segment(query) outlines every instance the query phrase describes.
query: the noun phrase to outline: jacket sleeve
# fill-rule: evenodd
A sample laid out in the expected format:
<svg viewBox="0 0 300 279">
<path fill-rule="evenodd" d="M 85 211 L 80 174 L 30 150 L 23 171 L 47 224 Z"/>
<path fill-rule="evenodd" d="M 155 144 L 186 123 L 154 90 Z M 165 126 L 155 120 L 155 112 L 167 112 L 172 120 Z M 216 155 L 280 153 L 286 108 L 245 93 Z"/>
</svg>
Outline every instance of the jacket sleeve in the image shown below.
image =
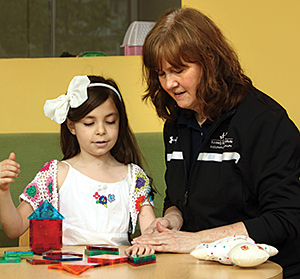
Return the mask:
<svg viewBox="0 0 300 279">
<path fill-rule="evenodd" d="M 243 220 L 250 237 L 261 243 L 267 243 L 274 245 L 296 238 L 300 235 L 300 185 L 299 181 L 300 167 L 300 137 L 299 132 L 294 124 L 288 117 L 284 110 L 270 110 L 260 114 L 251 125 L 246 134 L 244 140 L 242 155 L 241 168 L 245 182 L 252 196 L 258 203 L 260 214 L 258 217 L 247 220 Z"/>
</svg>

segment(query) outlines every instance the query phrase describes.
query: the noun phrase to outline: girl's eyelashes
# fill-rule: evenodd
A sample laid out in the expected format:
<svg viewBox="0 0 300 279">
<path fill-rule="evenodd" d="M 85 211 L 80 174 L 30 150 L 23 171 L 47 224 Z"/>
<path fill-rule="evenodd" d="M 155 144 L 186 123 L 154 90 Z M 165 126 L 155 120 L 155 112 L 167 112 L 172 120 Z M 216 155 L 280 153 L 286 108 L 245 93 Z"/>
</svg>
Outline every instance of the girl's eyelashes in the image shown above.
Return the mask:
<svg viewBox="0 0 300 279">
<path fill-rule="evenodd" d="M 94 122 L 90 122 L 92 123 L 84 123 L 85 126 L 90 126 L 94 124 Z"/>
<path fill-rule="evenodd" d="M 116 120 L 112 120 L 114 121 L 106 121 L 105 123 L 109 125 L 112 125 L 116 123 Z M 91 122 L 87 123 L 82 123 L 86 126 L 91 126 L 95 123 L 94 122 Z"/>
</svg>

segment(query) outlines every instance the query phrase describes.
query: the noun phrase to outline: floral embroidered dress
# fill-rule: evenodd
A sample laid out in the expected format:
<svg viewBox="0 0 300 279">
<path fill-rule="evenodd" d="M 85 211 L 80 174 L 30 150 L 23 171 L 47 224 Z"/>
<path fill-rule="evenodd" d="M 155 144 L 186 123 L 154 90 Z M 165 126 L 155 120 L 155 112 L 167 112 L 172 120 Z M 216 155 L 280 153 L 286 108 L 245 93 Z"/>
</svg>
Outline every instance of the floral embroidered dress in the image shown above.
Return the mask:
<svg viewBox="0 0 300 279">
<path fill-rule="evenodd" d="M 94 180 L 79 172 L 66 162 L 62 161 L 69 165 L 69 170 L 65 180 L 58 193 L 57 186 L 57 167 L 58 161 L 54 160 L 46 163 L 34 179 L 24 190 L 20 196 L 20 200 L 25 200 L 32 206 L 34 210 L 46 199 L 65 217 L 63 224 L 63 245 L 70 245 L 106 244 L 119 245 L 129 245 L 128 238 L 129 227 L 131 227 L 133 234 L 137 223 L 137 218 L 142 205 L 149 204 L 147 197 L 151 189 L 149 183 L 149 179 L 141 168 L 134 164 L 128 165 L 128 174 L 124 180 L 114 183 L 104 183 Z M 153 201 L 149 202 L 153 205 Z"/>
</svg>

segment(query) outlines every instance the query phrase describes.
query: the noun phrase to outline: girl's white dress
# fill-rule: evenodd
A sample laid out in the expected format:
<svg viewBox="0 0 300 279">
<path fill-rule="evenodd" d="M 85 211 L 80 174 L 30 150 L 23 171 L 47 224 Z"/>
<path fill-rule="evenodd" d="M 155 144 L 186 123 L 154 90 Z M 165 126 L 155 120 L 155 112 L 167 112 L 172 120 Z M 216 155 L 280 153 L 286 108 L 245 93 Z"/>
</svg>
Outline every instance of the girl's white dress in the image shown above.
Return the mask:
<svg viewBox="0 0 300 279">
<path fill-rule="evenodd" d="M 103 183 L 92 179 L 74 169 L 71 165 L 64 161 L 63 162 L 69 165 L 69 170 L 66 178 L 58 193 L 57 186 L 57 165 L 58 161 L 54 160 L 50 162 L 46 163 L 31 183 L 27 185 L 23 192 L 20 196 L 20 200 L 25 200 L 32 206 L 34 210 L 46 199 L 65 217 L 63 224 L 63 245 L 92 245 L 100 244 L 123 245 L 130 245 L 128 238 L 128 231 L 134 233 L 139 212 L 142 205 L 149 204 L 153 205 L 153 201 L 148 197 L 151 190 L 148 177 L 140 167 L 134 164 L 128 165 L 128 174 L 124 180 L 114 183 Z"/>
</svg>

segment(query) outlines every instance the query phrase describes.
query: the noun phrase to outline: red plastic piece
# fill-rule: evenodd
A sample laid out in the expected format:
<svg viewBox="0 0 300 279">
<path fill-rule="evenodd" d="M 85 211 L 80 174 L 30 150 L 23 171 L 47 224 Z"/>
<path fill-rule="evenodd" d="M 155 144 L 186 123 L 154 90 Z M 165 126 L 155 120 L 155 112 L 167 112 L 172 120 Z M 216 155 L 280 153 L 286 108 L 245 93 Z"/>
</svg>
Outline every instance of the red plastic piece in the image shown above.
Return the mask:
<svg viewBox="0 0 300 279">
<path fill-rule="evenodd" d="M 30 246 L 34 252 L 36 251 L 39 253 L 50 250 L 60 250 L 62 247 L 62 219 L 34 219 L 30 221 Z"/>
<path fill-rule="evenodd" d="M 40 259 L 28 259 L 27 257 L 26 261 L 31 264 L 34 265 L 46 265 L 57 264 L 57 261 L 48 260 Z"/>
</svg>

